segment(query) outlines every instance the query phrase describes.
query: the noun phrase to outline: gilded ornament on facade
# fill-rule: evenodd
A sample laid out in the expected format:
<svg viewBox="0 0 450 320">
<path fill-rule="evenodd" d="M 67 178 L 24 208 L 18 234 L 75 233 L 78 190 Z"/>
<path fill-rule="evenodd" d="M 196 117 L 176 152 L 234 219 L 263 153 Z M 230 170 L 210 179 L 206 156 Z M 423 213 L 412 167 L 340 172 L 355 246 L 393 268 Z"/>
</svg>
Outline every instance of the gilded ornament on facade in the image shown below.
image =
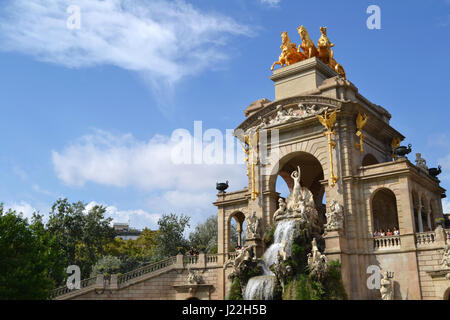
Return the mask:
<svg viewBox="0 0 450 320">
<path fill-rule="evenodd" d="M 359 138 L 359 143 L 356 143 L 355 146 L 362 154 L 364 151 L 364 139 L 367 137 L 363 134 L 362 130 L 366 124 L 369 118 L 366 114 L 364 114 L 358 113 L 356 120 L 356 124 L 357 130 L 356 134 Z"/>
<path fill-rule="evenodd" d="M 328 116 L 328 111 L 325 111 L 324 116 L 318 115 L 316 116 L 320 122 L 326 129 L 324 132 L 328 139 L 329 152 L 330 174 L 330 184 L 333 188 L 339 178 L 334 174 L 333 157 L 333 150 L 336 146 L 336 142 L 330 136 L 336 134 L 334 127 L 337 117 L 337 110 L 335 110 Z"/>
<path fill-rule="evenodd" d="M 256 185 L 255 168 L 258 163 L 258 154 L 259 134 L 259 130 L 252 134 L 244 136 L 244 141 L 243 150 L 246 156 L 245 159 L 247 163 L 247 175 L 251 180 L 251 199 L 254 200 L 258 197 L 259 193 L 256 189 Z"/>
</svg>

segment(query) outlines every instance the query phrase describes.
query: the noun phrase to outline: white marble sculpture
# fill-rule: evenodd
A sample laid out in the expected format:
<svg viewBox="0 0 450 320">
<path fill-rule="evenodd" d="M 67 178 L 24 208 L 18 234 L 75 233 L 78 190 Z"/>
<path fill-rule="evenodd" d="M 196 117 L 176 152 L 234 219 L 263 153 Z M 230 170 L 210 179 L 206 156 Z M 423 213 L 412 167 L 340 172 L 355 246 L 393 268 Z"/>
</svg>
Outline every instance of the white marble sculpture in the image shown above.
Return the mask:
<svg viewBox="0 0 450 320">
<path fill-rule="evenodd" d="M 194 271 L 189 268 L 188 267 L 188 271 L 187 282 L 189 284 L 199 284 L 202 282 L 202 278 L 201 275 Z"/>
<path fill-rule="evenodd" d="M 326 212 L 326 216 L 327 222 L 325 225 L 325 230 L 328 231 L 335 231 L 342 230 L 343 228 L 344 215 L 343 210 L 344 212 L 343 207 L 338 201 L 334 199 L 331 204 L 328 212 Z"/>
<path fill-rule="evenodd" d="M 380 283 L 380 287 L 381 299 L 384 300 L 392 300 L 394 299 L 394 295 L 393 280 L 394 274 L 393 272 L 389 272 L 385 270 L 385 271 L 382 272 L 382 277 Z"/>
<path fill-rule="evenodd" d="M 450 244 L 446 244 L 444 248 L 444 250 L 442 258 L 440 264 L 441 262 L 441 269 L 450 269 Z"/>
<path fill-rule="evenodd" d="M 255 212 L 254 212 L 247 218 L 246 239 L 249 240 L 256 239 L 260 239 L 261 236 L 261 232 L 260 219 L 257 217 Z"/>
<path fill-rule="evenodd" d="M 421 153 L 416 153 L 416 161 L 415 159 L 416 165 L 417 167 L 427 172 L 428 172 L 428 168 L 426 164 L 426 161 L 423 157 L 422 159 Z"/>
<path fill-rule="evenodd" d="M 320 114 L 329 109 L 329 107 L 325 106 L 309 105 L 299 104 L 297 108 L 295 109 L 292 107 L 286 111 L 282 105 L 277 105 L 275 115 L 264 118 L 262 116 L 258 116 L 259 124 L 252 127 L 246 130 L 246 135 L 253 134 L 260 130 L 266 129 L 268 127 L 279 125 L 294 120 L 299 120 L 309 116 Z"/>
<path fill-rule="evenodd" d="M 251 261 L 255 257 L 254 254 L 254 249 L 257 245 L 249 245 L 236 250 L 237 255 L 234 258 L 232 257 L 224 264 L 223 269 L 227 269 L 226 268 L 231 265 L 233 268 L 233 274 L 237 275 L 245 264 L 245 262 Z"/>
<path fill-rule="evenodd" d="M 328 261 L 325 255 L 321 254 L 317 246 L 317 243 L 315 238 L 313 238 L 312 243 L 312 252 L 307 255 L 308 261 L 308 268 L 310 272 L 311 276 L 312 276 L 319 279 L 323 276 L 325 275 L 328 270 Z"/>
<path fill-rule="evenodd" d="M 298 105 L 300 112 L 299 116 L 302 118 L 309 116 L 320 114 L 321 114 L 328 110 L 329 108 L 326 106 L 308 105 L 300 104 Z"/>
<path fill-rule="evenodd" d="M 301 170 L 299 166 L 297 171 L 292 172 L 291 177 L 294 181 L 294 185 L 290 195 L 287 197 L 286 201 L 280 198 L 279 201 L 279 208 L 274 214 L 274 220 L 279 221 L 285 219 L 299 219 L 303 222 L 310 222 L 313 227 L 318 227 L 318 213 L 315 207 L 313 195 L 309 189 L 302 187 L 300 182 L 301 176 Z"/>
</svg>

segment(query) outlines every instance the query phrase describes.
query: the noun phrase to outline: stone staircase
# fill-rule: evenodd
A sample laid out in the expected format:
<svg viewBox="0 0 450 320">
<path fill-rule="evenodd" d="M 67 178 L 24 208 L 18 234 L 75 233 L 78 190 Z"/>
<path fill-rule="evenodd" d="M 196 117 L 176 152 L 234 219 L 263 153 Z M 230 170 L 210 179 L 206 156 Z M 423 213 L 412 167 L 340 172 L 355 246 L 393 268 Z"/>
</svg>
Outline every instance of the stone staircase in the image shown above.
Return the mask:
<svg viewBox="0 0 450 320">
<path fill-rule="evenodd" d="M 111 290 L 119 290 L 135 283 L 169 271 L 173 269 L 185 269 L 189 268 L 193 269 L 211 267 L 216 267 L 218 263 L 218 255 L 214 254 L 200 254 L 197 256 L 184 256 L 181 254 L 144 266 L 123 274 L 112 274 L 107 280 L 102 273 L 94 277 L 82 280 L 80 284 L 80 289 L 70 289 L 66 286 L 55 289 L 50 295 L 50 299 L 59 300 L 63 300 L 78 296 L 94 290 L 102 290 L 106 289 Z"/>
</svg>

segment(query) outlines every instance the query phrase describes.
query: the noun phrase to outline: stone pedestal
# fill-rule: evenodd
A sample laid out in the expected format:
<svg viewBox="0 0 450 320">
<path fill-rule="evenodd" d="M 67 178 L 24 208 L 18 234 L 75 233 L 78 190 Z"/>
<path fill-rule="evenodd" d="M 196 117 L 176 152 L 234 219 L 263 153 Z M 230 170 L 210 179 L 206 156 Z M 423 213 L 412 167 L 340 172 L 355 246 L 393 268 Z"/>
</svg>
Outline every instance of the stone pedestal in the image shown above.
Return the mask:
<svg viewBox="0 0 450 320">
<path fill-rule="evenodd" d="M 344 237 L 343 239 L 343 233 L 340 231 L 329 231 L 324 234 L 325 245 L 325 253 L 327 256 L 330 255 L 339 255 L 343 250 L 344 245 L 345 247 L 346 241 Z"/>
<path fill-rule="evenodd" d="M 316 89 L 320 86 L 325 79 L 331 78 L 336 76 L 338 74 L 318 59 L 314 57 L 292 65 L 275 70 L 270 79 L 275 82 L 275 100 L 278 100 L 297 95 Z"/>
</svg>

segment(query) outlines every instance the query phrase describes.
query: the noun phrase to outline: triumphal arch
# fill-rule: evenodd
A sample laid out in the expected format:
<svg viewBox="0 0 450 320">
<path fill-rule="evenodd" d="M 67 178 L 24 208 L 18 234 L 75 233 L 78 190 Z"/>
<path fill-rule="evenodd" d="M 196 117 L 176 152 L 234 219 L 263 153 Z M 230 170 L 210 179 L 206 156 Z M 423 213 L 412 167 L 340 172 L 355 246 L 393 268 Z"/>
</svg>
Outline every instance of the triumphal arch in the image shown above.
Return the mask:
<svg viewBox="0 0 450 320">
<path fill-rule="evenodd" d="M 280 58 L 272 65 L 275 100 L 259 99 L 245 108 L 243 122 L 235 129 L 235 135 L 242 143 L 247 164 L 248 188 L 235 191 L 225 191 L 228 184 L 218 184 L 217 199 L 214 203 L 218 210 L 218 254 L 180 255 L 119 275 L 112 275 L 107 279 L 102 275 L 81 281 L 81 289 L 73 290 L 64 287 L 54 291 L 54 299 L 227 299 L 233 282 L 252 262 L 262 268 L 263 274 L 240 283 L 243 298 L 273 298 L 276 285 L 281 285 L 283 292 L 288 284 L 283 280 L 293 268 L 286 262 L 292 259 L 294 235 L 307 238 L 310 243 L 305 261 L 310 276 L 319 278 L 327 272 L 330 261 L 339 261 L 345 295 L 350 299 L 404 300 L 409 299 L 450 299 L 450 254 L 449 231 L 443 228 L 441 198 L 446 196 L 437 177 L 442 169 L 429 167 L 418 151 L 414 159 L 407 159 L 413 148 L 402 141 L 411 142 L 390 125 L 391 114 L 386 109 L 369 101 L 348 78 L 344 67 L 337 62 L 325 27 L 320 28 L 321 35 L 316 45 L 303 25 L 298 28 L 299 46 L 291 41 L 287 32 L 283 32 Z M 286 183 L 290 195 L 282 197 L 276 187 L 280 181 Z M 275 235 L 271 245 L 265 240 L 268 232 L 275 229 Z M 238 242 L 232 246 L 230 236 L 237 229 Z M 230 228 L 234 220 L 237 228 Z"/>
<path fill-rule="evenodd" d="M 292 193 L 295 178 L 291 173 L 301 171 L 301 185 L 311 191 L 325 242 L 325 254 L 329 259 L 337 259 L 341 262 L 344 285 L 350 299 L 377 299 L 386 297 L 394 299 L 439 299 L 448 298 L 450 288 L 447 239 L 448 234 L 438 220 L 443 217 L 441 198 L 445 196 L 445 190 L 440 187 L 437 175 L 441 169 L 429 168 L 419 153 L 414 163 L 405 156 L 411 151 L 411 146 L 402 146 L 405 137 L 390 125 L 391 116 L 388 110 L 367 100 L 347 77 L 344 69 L 335 59 L 325 28 L 320 28 L 321 36 L 316 47 L 304 26 L 297 28 L 303 42 L 298 47 L 291 42 L 286 32 L 282 33 L 281 55 L 271 68 L 278 64 L 282 67 L 274 70 L 271 76 L 275 89 L 275 101 L 264 99 L 257 100 L 244 110 L 245 120 L 235 129 L 235 134 L 243 143 L 247 161 L 248 189 L 218 194 L 215 204 L 218 208 L 219 240 L 219 261 L 225 263 L 230 257 L 230 224 L 234 218 L 239 233 L 243 232 L 243 224 L 254 225 L 247 219 L 257 216 L 260 233 L 246 234 L 246 246 L 253 246 L 257 255 L 262 255 L 266 249 L 262 240 L 264 233 L 274 225 L 274 216 L 281 207 L 285 210 L 285 202 L 276 189 L 277 179 L 282 179 Z M 384 295 L 367 284 L 373 265 L 389 276 L 392 287 L 392 295 Z M 230 285 L 226 268 L 218 277 L 224 283 L 220 293 L 225 296 Z"/>
</svg>

